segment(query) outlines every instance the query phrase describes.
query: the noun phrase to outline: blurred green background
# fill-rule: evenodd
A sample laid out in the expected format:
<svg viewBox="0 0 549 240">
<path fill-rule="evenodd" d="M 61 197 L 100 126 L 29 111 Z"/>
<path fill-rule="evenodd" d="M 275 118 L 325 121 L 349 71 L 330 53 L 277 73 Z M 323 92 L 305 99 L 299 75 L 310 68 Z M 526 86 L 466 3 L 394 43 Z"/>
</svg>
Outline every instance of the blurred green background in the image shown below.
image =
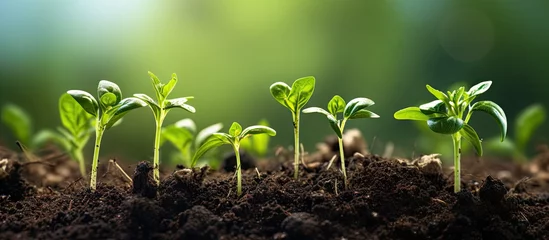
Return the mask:
<svg viewBox="0 0 549 240">
<path fill-rule="evenodd" d="M 273 145 L 291 146 L 293 142 L 291 114 L 271 97 L 268 87 L 274 82 L 283 81 L 289 84 L 299 77 L 314 75 L 317 80 L 315 93 L 307 106 L 324 106 L 335 93 L 348 100 L 355 97 L 369 97 L 377 103 L 369 109 L 381 115 L 380 119 L 349 121 L 348 128 L 359 127 L 369 143 L 375 138 L 373 152 L 382 153 L 386 143 L 394 142 L 399 156 L 407 157 L 427 152 L 416 147 L 420 132 L 413 122 L 393 120 L 393 113 L 398 109 L 432 100 L 425 88 L 425 83 L 444 90 L 455 82 L 465 82 L 470 85 L 486 80 L 494 81 L 490 90 L 479 98 L 496 101 L 506 111 L 510 124 L 521 109 L 534 102 L 549 106 L 548 90 L 549 86 L 549 1 L 414 1 L 408 0 L 376 1 L 328 0 L 298 1 L 217 1 L 192 0 L 176 1 L 104 1 L 0 1 L 0 105 L 10 102 L 20 105 L 32 114 L 36 130 L 60 126 L 57 104 L 60 94 L 70 89 L 79 89 L 95 93 L 98 81 L 104 79 L 118 83 L 125 96 L 141 92 L 155 96 L 146 71 L 152 71 L 166 82 L 174 71 L 180 80 L 171 97 L 196 96 L 191 103 L 198 109 L 196 114 L 175 110 L 169 114 L 165 124 L 170 124 L 182 118 L 192 117 L 201 128 L 217 122 L 223 122 L 227 128 L 233 120 L 245 125 L 253 124 L 265 117 L 279 133 L 272 141 Z M 101 157 L 120 156 L 125 159 L 152 160 L 154 121 L 150 110 L 143 108 L 127 115 L 123 124 L 106 132 Z M 332 131 L 323 117 L 313 114 L 303 116 L 301 139 L 308 151 Z M 496 123 L 487 114 L 476 114 L 471 123 L 484 138 L 498 135 Z M 0 140 L 14 149 L 13 137 L 4 125 L 0 125 Z M 546 123 L 534 136 L 531 152 L 535 143 L 547 142 L 548 127 Z"/>
</svg>

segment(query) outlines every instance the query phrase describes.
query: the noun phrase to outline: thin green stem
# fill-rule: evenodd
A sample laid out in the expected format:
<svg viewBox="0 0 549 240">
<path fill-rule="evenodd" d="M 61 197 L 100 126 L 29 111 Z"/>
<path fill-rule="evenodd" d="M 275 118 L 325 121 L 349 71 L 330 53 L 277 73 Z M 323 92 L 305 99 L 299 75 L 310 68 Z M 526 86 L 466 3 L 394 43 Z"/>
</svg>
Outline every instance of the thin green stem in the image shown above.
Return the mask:
<svg viewBox="0 0 549 240">
<path fill-rule="evenodd" d="M 452 135 L 454 151 L 454 192 L 458 193 L 461 189 L 461 188 L 460 184 L 461 182 L 460 173 L 461 175 L 460 166 L 461 145 L 461 137 L 460 133 L 456 133 Z"/>
<path fill-rule="evenodd" d="M 101 140 L 105 129 L 101 126 L 100 122 L 102 121 L 98 120 L 96 126 L 96 136 L 94 150 L 94 154 L 92 164 L 92 168 L 90 180 L 90 187 L 92 191 L 96 191 L 97 179 L 97 175 L 98 161 L 100 149 Z"/>
<path fill-rule="evenodd" d="M 298 175 L 299 168 L 299 157 L 300 159 L 299 151 L 300 147 L 299 140 L 299 117 L 300 119 L 299 111 L 298 111 L 294 113 L 294 134 L 295 138 L 294 145 L 294 179 L 298 180 L 299 174 Z"/>
<path fill-rule="evenodd" d="M 237 142 L 233 144 L 233 147 L 235 154 L 237 166 L 236 172 L 237 170 L 237 196 L 240 196 L 242 193 L 242 184 L 241 167 L 239 149 L 239 143 Z"/>
<path fill-rule="evenodd" d="M 79 169 L 81 174 L 84 179 L 87 175 L 86 172 L 85 164 L 83 154 L 83 149 L 80 147 L 72 149 L 72 154 L 71 154 L 75 160 L 77 160 L 79 164 Z"/>
<path fill-rule="evenodd" d="M 155 140 L 153 160 L 154 168 L 153 173 L 156 184 L 159 185 L 160 183 L 160 175 L 159 166 L 160 150 L 159 152 L 160 147 L 160 143 L 162 127 L 165 116 L 165 114 L 164 110 L 160 110 L 160 115 L 156 121 Z"/>
<path fill-rule="evenodd" d="M 344 178 L 344 184 L 346 191 L 348 188 L 348 184 L 346 170 L 345 163 L 345 159 L 343 142 L 342 138 L 338 138 L 339 148 L 340 152 L 341 168 Z M 342 135 L 347 119 L 342 120 L 340 127 L 341 133 Z"/>
</svg>

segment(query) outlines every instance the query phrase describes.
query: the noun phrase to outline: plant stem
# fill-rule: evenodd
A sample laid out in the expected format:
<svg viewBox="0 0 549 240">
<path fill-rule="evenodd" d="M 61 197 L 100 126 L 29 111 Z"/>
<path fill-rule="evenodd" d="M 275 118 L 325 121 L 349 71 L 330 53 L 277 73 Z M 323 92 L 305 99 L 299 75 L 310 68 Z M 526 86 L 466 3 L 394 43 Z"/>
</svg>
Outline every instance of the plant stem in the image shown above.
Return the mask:
<svg viewBox="0 0 549 240">
<path fill-rule="evenodd" d="M 237 166 L 236 172 L 237 170 L 237 196 L 240 196 L 242 192 L 242 182 L 240 157 L 239 150 L 239 143 L 237 142 L 236 141 L 233 145 L 233 147 L 235 154 Z"/>
<path fill-rule="evenodd" d="M 293 117 L 294 123 L 294 134 L 295 138 L 294 147 L 294 179 L 296 179 L 297 180 L 299 176 L 298 172 L 299 170 L 299 157 L 300 159 L 299 151 L 300 147 L 299 142 L 299 120 L 300 114 L 299 116 L 299 111 L 298 111 L 294 113 L 294 119 Z"/>
<path fill-rule="evenodd" d="M 460 133 L 456 133 L 452 135 L 454 151 L 454 192 L 456 193 L 460 191 L 461 190 L 460 183 L 461 183 L 460 176 L 460 165 L 461 145 L 461 135 Z"/>
<path fill-rule="evenodd" d="M 95 141 L 94 154 L 92 164 L 92 168 L 90 180 L 90 187 L 92 191 L 96 191 L 97 171 L 98 165 L 98 161 L 100 149 L 101 140 L 104 132 L 104 128 L 102 127 L 100 123 L 102 121 L 98 120 L 96 126 L 96 137 Z"/>
<path fill-rule="evenodd" d="M 85 164 L 83 156 L 83 149 L 80 147 L 79 147 L 72 150 L 72 154 L 71 154 L 75 160 L 77 160 L 79 164 L 79 169 L 81 174 L 83 178 L 86 178 L 86 171 Z"/>
<path fill-rule="evenodd" d="M 160 142 L 162 127 L 163 122 L 165 117 L 165 113 L 164 110 L 160 110 L 160 115 L 156 121 L 155 142 L 154 148 L 153 165 L 154 169 L 153 170 L 154 179 L 157 185 L 161 184 L 160 183 L 159 161 L 160 150 L 159 152 L 160 145 Z"/>
<path fill-rule="evenodd" d="M 340 151 L 341 169 L 343 173 L 344 178 L 344 182 L 345 190 L 349 189 L 348 188 L 347 176 L 346 172 L 345 161 L 344 148 L 343 144 L 343 140 L 342 138 L 338 138 L 338 140 Z M 347 119 L 343 119 L 340 126 L 341 132 L 342 136 L 345 125 Z"/>
</svg>

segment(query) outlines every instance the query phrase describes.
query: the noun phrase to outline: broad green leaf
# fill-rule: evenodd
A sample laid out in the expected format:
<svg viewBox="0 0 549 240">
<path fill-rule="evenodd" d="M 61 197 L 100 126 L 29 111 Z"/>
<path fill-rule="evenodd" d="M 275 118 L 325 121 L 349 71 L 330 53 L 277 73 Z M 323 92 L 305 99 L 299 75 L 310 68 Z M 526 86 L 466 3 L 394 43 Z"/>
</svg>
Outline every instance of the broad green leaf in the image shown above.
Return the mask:
<svg viewBox="0 0 549 240">
<path fill-rule="evenodd" d="M 288 101 L 294 106 L 294 111 L 299 111 L 304 107 L 311 97 L 314 91 L 315 85 L 315 78 L 311 76 L 305 77 L 298 79 L 293 83 L 288 97 Z"/>
<path fill-rule="evenodd" d="M 51 142 L 62 148 L 65 151 L 69 151 L 72 147 L 71 142 L 66 138 L 62 135 L 56 132 L 49 130 L 42 130 L 37 133 L 33 137 L 31 145 L 35 147 L 42 147 L 46 144 L 50 142 Z"/>
<path fill-rule="evenodd" d="M 183 149 L 190 146 L 190 143 L 192 143 L 194 137 L 192 133 L 188 130 L 184 128 L 179 128 L 174 125 L 170 125 L 162 129 L 161 136 L 161 140 L 160 145 L 162 146 L 165 142 L 167 140 L 173 144 L 177 149 Z"/>
<path fill-rule="evenodd" d="M 165 107 L 166 110 L 174 108 L 181 108 L 189 112 L 194 113 L 196 112 L 196 110 L 193 106 L 186 104 L 185 104 L 188 100 L 194 98 L 192 97 L 183 97 L 181 98 L 171 99 L 167 101 L 167 103 Z"/>
<path fill-rule="evenodd" d="M 206 139 L 210 137 L 213 134 L 220 131 L 223 127 L 223 125 L 222 123 L 219 123 L 212 125 L 205 128 L 199 132 L 196 136 L 195 142 L 195 146 L 198 147 L 202 145 Z"/>
<path fill-rule="evenodd" d="M 167 84 L 162 86 L 162 95 L 167 98 L 170 93 L 171 93 L 175 86 L 178 80 L 176 74 L 174 73 L 173 72 L 172 77 L 168 82 Z"/>
<path fill-rule="evenodd" d="M 468 92 L 469 97 L 473 97 L 481 94 L 487 91 L 490 87 L 492 83 L 492 81 L 485 81 L 471 87 Z"/>
<path fill-rule="evenodd" d="M 113 106 L 118 104 L 122 99 L 122 94 L 120 89 L 118 85 L 112 82 L 106 80 L 102 80 L 99 82 L 98 89 L 98 96 L 101 102 L 106 106 Z M 109 93 L 111 93 L 115 96 L 109 96 L 107 99 L 103 100 L 103 96 Z M 105 103 L 106 100 L 108 104 Z"/>
<path fill-rule="evenodd" d="M 81 134 L 88 132 L 90 128 L 94 128 L 91 124 L 91 120 L 93 116 L 87 113 L 74 98 L 70 95 L 65 93 L 66 94 L 62 94 L 59 100 L 59 111 L 62 125 L 74 136 L 77 137 Z"/>
<path fill-rule="evenodd" d="M 86 112 L 96 117 L 97 117 L 98 113 L 99 107 L 98 103 L 92 95 L 87 92 L 79 90 L 70 90 L 66 92 L 73 97 L 80 105 Z"/>
<path fill-rule="evenodd" d="M 367 98 L 356 98 L 352 100 L 345 106 L 344 111 L 344 118 L 349 118 L 357 112 L 367 107 L 371 106 L 375 104 L 374 101 L 371 100 Z"/>
<path fill-rule="evenodd" d="M 505 139 L 507 132 L 507 119 L 505 114 L 503 110 L 500 106 L 495 103 L 491 101 L 479 101 L 472 105 L 471 110 L 472 111 L 480 111 L 485 112 L 492 116 L 497 122 L 500 128 L 501 136 L 500 140 L 502 141 Z"/>
<path fill-rule="evenodd" d="M 160 114 L 160 107 L 152 98 L 145 94 L 134 94 L 134 97 L 138 98 L 145 102 L 149 107 L 152 111 L 156 119 Z"/>
<path fill-rule="evenodd" d="M 126 114 L 130 111 L 139 108 L 148 106 L 147 105 L 147 103 L 137 98 L 131 97 L 123 99 L 118 105 L 114 113 L 111 116 L 111 117 L 105 125 L 108 130 L 110 128 L 118 121 Z"/>
<path fill-rule="evenodd" d="M 429 116 L 423 113 L 419 107 L 409 107 L 400 110 L 394 113 L 394 118 L 398 120 L 410 120 L 425 121 L 429 120 Z"/>
<path fill-rule="evenodd" d="M 308 113 L 318 113 L 328 116 L 332 116 L 329 112 L 321 108 L 317 107 L 310 107 L 308 108 L 307 108 L 303 110 L 302 111 L 302 112 L 307 114 Z"/>
<path fill-rule="evenodd" d="M 275 99 L 277 101 L 284 106 L 289 109 L 293 112 L 295 112 L 293 105 L 288 102 L 288 99 L 291 89 L 286 83 L 282 82 L 276 82 L 270 86 L 270 91 L 272 95 Z"/>
<path fill-rule="evenodd" d="M 462 129 L 459 131 L 462 136 L 470 142 L 473 146 L 478 156 L 482 156 L 483 155 L 483 151 L 481 141 L 478 135 L 474 129 L 469 125 L 465 123 Z"/>
<path fill-rule="evenodd" d="M 254 125 L 246 128 L 243 130 L 242 131 L 239 136 L 240 139 L 244 138 L 250 135 L 262 134 L 266 134 L 270 136 L 274 136 L 276 135 L 276 131 L 270 127 L 258 125 Z"/>
<path fill-rule="evenodd" d="M 356 113 L 352 115 L 349 119 L 353 119 L 368 118 L 379 118 L 380 116 L 373 112 L 363 109 L 356 112 Z"/>
<path fill-rule="evenodd" d="M 447 102 L 449 102 L 449 96 L 444 93 L 434 88 L 427 84 L 426 87 L 429 92 L 439 100 L 440 100 L 446 103 Z"/>
<path fill-rule="evenodd" d="M 212 149 L 220 146 L 226 144 L 232 144 L 231 140 L 229 135 L 221 133 L 214 133 L 199 147 L 193 156 L 191 163 L 191 167 L 194 167 L 199 159 L 207 152 Z"/>
<path fill-rule="evenodd" d="M 333 116 L 331 115 L 327 115 L 327 116 L 330 126 L 334 131 L 339 138 L 342 138 L 342 132 L 339 126 L 338 120 Z"/>
<path fill-rule="evenodd" d="M 235 138 L 239 136 L 242 132 L 242 127 L 239 123 L 235 122 L 233 122 L 229 130 L 229 135 Z"/>
<path fill-rule="evenodd" d="M 545 120 L 546 116 L 546 112 L 544 107 L 540 104 L 534 104 L 529 106 L 519 113 L 517 118 L 515 122 L 515 139 L 518 150 L 524 153 L 526 146 L 530 140 L 534 132 Z"/>
<path fill-rule="evenodd" d="M 463 128 L 465 123 L 462 119 L 455 117 L 452 116 L 448 117 L 442 117 L 432 118 L 427 121 L 427 124 L 432 131 L 437 133 L 444 134 L 453 134 L 459 131 Z"/>
<path fill-rule="evenodd" d="M 345 100 L 341 97 L 339 95 L 335 95 L 329 102 L 327 108 L 330 113 L 335 116 L 337 116 L 337 114 L 343 112 L 345 108 L 346 104 Z"/>
<path fill-rule="evenodd" d="M 180 120 L 173 125 L 178 128 L 182 128 L 187 130 L 194 135 L 196 133 L 197 129 L 195 122 L 191 119 L 189 118 L 184 119 Z"/>
<path fill-rule="evenodd" d="M 419 108 L 423 114 L 427 115 L 436 114 L 447 114 L 447 110 L 444 102 L 440 100 L 436 100 L 420 105 Z"/>
<path fill-rule="evenodd" d="M 9 127 L 13 134 L 17 139 L 24 144 L 28 144 L 30 140 L 32 129 L 32 122 L 30 117 L 23 109 L 16 105 L 12 104 L 6 104 L 2 109 L 2 121 L 5 125 Z"/>
</svg>

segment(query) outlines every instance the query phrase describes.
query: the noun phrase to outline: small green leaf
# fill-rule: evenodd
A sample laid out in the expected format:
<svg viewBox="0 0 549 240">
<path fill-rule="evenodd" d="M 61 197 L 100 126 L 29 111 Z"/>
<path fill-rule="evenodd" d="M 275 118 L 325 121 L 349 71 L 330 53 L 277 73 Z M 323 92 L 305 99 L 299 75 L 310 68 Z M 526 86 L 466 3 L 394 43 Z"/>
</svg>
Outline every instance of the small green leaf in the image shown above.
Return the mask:
<svg viewBox="0 0 549 240">
<path fill-rule="evenodd" d="M 145 102 L 149 106 L 153 113 L 156 119 L 160 114 L 160 107 L 152 98 L 145 94 L 134 94 L 133 96 Z"/>
<path fill-rule="evenodd" d="M 270 136 L 274 136 L 276 135 L 276 131 L 270 127 L 258 125 L 254 125 L 246 128 L 239 134 L 239 138 L 241 139 L 246 137 L 250 135 L 262 134 L 266 134 Z"/>
<path fill-rule="evenodd" d="M 318 113 L 328 116 L 332 116 L 329 112 L 321 108 L 317 107 L 310 107 L 308 108 L 307 108 L 303 110 L 302 111 L 302 112 L 307 114 L 310 113 Z"/>
<path fill-rule="evenodd" d="M 86 112 L 96 117 L 97 117 L 99 108 L 99 106 L 97 102 L 94 97 L 90 94 L 84 91 L 78 90 L 70 90 L 66 92 L 73 97 L 80 105 Z"/>
<path fill-rule="evenodd" d="M 519 113 L 517 118 L 515 122 L 515 139 L 518 150 L 524 153 L 526 146 L 530 140 L 535 130 L 545 121 L 546 117 L 546 112 L 544 107 L 540 104 L 534 104 L 529 106 Z"/>
<path fill-rule="evenodd" d="M 253 142 L 252 140 L 252 145 L 254 150 L 257 155 L 262 157 L 266 155 L 269 149 L 269 144 L 271 136 L 267 134 L 258 134 L 252 136 Z M 269 124 L 267 120 L 263 119 L 258 122 L 258 125 L 265 126 L 269 127 Z"/>
<path fill-rule="evenodd" d="M 429 92 L 439 100 L 440 100 L 446 103 L 447 102 L 449 102 L 449 96 L 444 93 L 434 88 L 427 84 L 426 87 Z"/>
<path fill-rule="evenodd" d="M 293 105 L 294 111 L 299 111 L 304 107 L 311 97 L 314 91 L 315 85 L 315 78 L 311 76 L 305 77 L 298 79 L 293 83 L 288 97 L 288 101 Z"/>
<path fill-rule="evenodd" d="M 91 120 L 93 116 L 87 113 L 74 98 L 70 95 L 65 93 L 66 94 L 62 94 L 59 100 L 59 111 L 62 125 L 71 133 L 71 135 L 76 137 L 80 135 L 88 132 L 90 128 L 94 128 L 91 124 Z"/>
<path fill-rule="evenodd" d="M 339 95 L 335 95 L 329 102 L 327 108 L 330 113 L 335 116 L 339 113 L 343 112 L 345 108 L 346 104 L 345 100 L 341 97 Z"/>
<path fill-rule="evenodd" d="M 453 134 L 461 130 L 465 124 L 463 120 L 459 118 L 452 116 L 448 117 L 442 117 L 432 118 L 427 121 L 427 124 L 432 131 L 437 133 L 444 134 Z"/>
<path fill-rule="evenodd" d="M 110 128 L 118 121 L 126 114 L 130 111 L 139 108 L 147 106 L 147 103 L 137 98 L 133 97 L 123 99 L 117 106 L 116 109 L 109 120 L 108 121 L 105 125 L 108 130 Z"/>
<path fill-rule="evenodd" d="M 491 101 L 479 101 L 472 105 L 471 110 L 472 111 L 480 111 L 485 112 L 492 116 L 497 122 L 500 128 L 501 136 L 501 140 L 502 142 L 505 138 L 507 133 L 507 119 L 505 114 L 503 110 L 500 106 L 495 103 Z"/>
<path fill-rule="evenodd" d="M 481 94 L 487 91 L 490 87 L 492 83 L 492 81 L 485 81 L 475 85 L 469 89 L 468 94 L 471 97 L 473 97 Z"/>
<path fill-rule="evenodd" d="M 334 131 L 339 138 L 342 138 L 342 132 L 339 126 L 338 120 L 333 116 L 331 115 L 327 115 L 327 118 L 329 122 L 330 126 Z"/>
<path fill-rule="evenodd" d="M 206 139 L 210 137 L 213 134 L 220 131 L 223 127 L 223 125 L 222 123 L 218 123 L 207 127 L 200 131 L 196 136 L 195 142 L 195 146 L 198 147 L 202 145 Z"/>
<path fill-rule="evenodd" d="M 352 115 L 349 119 L 353 119 L 368 118 L 379 118 L 380 116 L 373 112 L 363 109 L 356 112 L 356 113 Z"/>
<path fill-rule="evenodd" d="M 118 100 L 115 94 L 109 92 L 104 94 L 103 94 L 100 99 L 101 104 L 108 107 L 111 107 L 117 104 L 117 100 Z"/>
<path fill-rule="evenodd" d="M 293 112 L 295 112 L 293 105 L 288 102 L 288 99 L 291 89 L 286 83 L 282 82 L 278 82 L 273 84 L 270 86 L 270 91 L 273 97 L 281 104 L 292 111 Z"/>
<path fill-rule="evenodd" d="M 196 133 L 197 129 L 195 122 L 191 119 L 190 118 L 186 118 L 186 119 L 179 120 L 178 122 L 174 123 L 174 126 L 178 128 L 182 128 L 187 130 L 194 135 Z"/>
<path fill-rule="evenodd" d="M 149 75 L 156 93 L 161 93 L 162 91 L 162 84 L 158 77 L 156 75 L 149 71 L 148 73 Z M 158 95 L 156 96 L 159 97 Z M 157 98 L 159 99 L 161 98 Z"/>
<path fill-rule="evenodd" d="M 345 106 L 344 113 L 344 118 L 349 118 L 357 112 L 367 107 L 371 106 L 375 104 L 374 101 L 371 100 L 367 98 L 356 98 L 352 100 Z"/>
<path fill-rule="evenodd" d="M 236 138 L 237 137 L 242 133 L 242 127 L 239 123 L 235 122 L 233 122 L 229 130 L 229 135 Z"/>
<path fill-rule="evenodd" d="M 174 73 L 173 72 L 172 77 L 168 83 L 166 85 L 162 86 L 162 95 L 167 98 L 170 93 L 171 93 L 175 86 L 178 80 L 176 74 Z"/>
<path fill-rule="evenodd" d="M 183 97 L 181 98 L 171 99 L 167 101 L 167 103 L 165 108 L 166 110 L 174 108 L 181 108 L 191 113 L 195 113 L 196 111 L 196 110 L 193 106 L 186 104 L 185 104 L 188 100 L 194 98 L 192 97 Z"/>
<path fill-rule="evenodd" d="M 442 114 L 446 115 L 447 114 L 447 110 L 445 104 L 440 100 L 435 100 L 428 103 L 420 105 L 419 108 L 423 114 L 427 115 L 436 114 Z"/>
<path fill-rule="evenodd" d="M 231 137 L 229 135 L 221 133 L 214 133 L 198 148 L 193 157 L 191 163 L 191 167 L 194 167 L 199 159 L 207 152 L 212 149 L 220 146 L 226 144 L 232 144 Z"/>
<path fill-rule="evenodd" d="M 423 113 L 419 107 L 408 107 L 395 112 L 394 117 L 395 119 L 400 120 L 410 120 L 425 121 L 429 120 L 429 116 Z"/>
<path fill-rule="evenodd" d="M 462 129 L 459 131 L 461 135 L 465 137 L 473 146 L 478 156 L 482 156 L 483 154 L 482 146 L 481 141 L 478 135 L 474 129 L 469 125 L 465 123 Z"/>
<path fill-rule="evenodd" d="M 51 142 L 62 148 L 64 151 L 68 151 L 72 148 L 71 143 L 67 140 L 71 138 L 66 138 L 62 135 L 56 132 L 49 130 L 42 130 L 37 133 L 33 137 L 31 145 L 35 147 L 42 147 L 48 143 Z"/>
<path fill-rule="evenodd" d="M 173 144 L 177 149 L 183 149 L 190 146 L 194 137 L 192 133 L 188 130 L 184 128 L 179 128 L 174 125 L 170 125 L 162 129 L 160 146 L 162 146 L 166 140 L 167 140 Z"/>
<path fill-rule="evenodd" d="M 2 121 L 5 125 L 9 127 L 13 134 L 18 140 L 24 144 L 28 144 L 31 136 L 32 128 L 32 122 L 30 116 L 23 109 L 16 105 L 12 104 L 8 104 L 3 107 L 2 112 Z"/>
<path fill-rule="evenodd" d="M 122 99 L 122 94 L 120 89 L 118 85 L 112 82 L 106 80 L 102 80 L 99 82 L 98 89 L 98 96 L 101 102 L 106 106 L 113 106 L 118 104 Z M 103 97 L 105 94 L 109 94 L 110 93 L 114 95 L 115 96 L 109 96 L 104 101 Z"/>
<path fill-rule="evenodd" d="M 459 88 L 453 97 L 453 101 L 458 102 L 459 99 L 463 96 L 465 92 L 465 88 L 463 87 L 459 87 Z"/>
</svg>

